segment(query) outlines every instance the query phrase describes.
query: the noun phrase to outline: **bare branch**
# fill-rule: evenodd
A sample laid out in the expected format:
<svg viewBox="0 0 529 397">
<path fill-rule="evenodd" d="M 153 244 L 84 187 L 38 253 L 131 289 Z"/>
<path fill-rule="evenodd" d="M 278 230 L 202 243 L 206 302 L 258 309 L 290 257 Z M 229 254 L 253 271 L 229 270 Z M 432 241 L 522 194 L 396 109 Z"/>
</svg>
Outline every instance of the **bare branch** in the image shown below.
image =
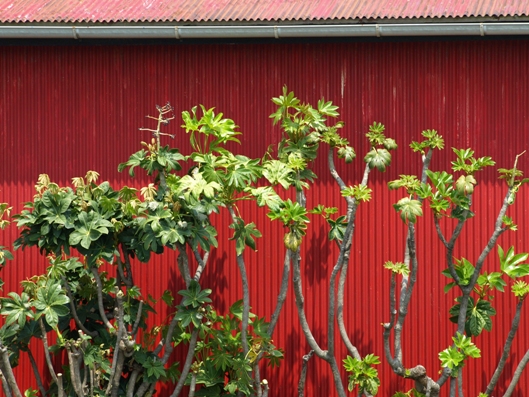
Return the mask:
<svg viewBox="0 0 529 397">
<path fill-rule="evenodd" d="M 334 148 L 331 147 L 328 152 L 328 164 L 331 175 L 335 180 L 341 190 L 347 189 L 346 188 L 346 186 L 337 171 L 334 162 Z M 354 205 L 355 201 L 353 198 L 349 197 L 345 197 L 348 207 Z M 366 168 L 369 169 L 368 165 Z"/>
<path fill-rule="evenodd" d="M 327 356 L 326 351 L 322 350 L 315 339 L 310 329 L 304 310 L 304 299 L 302 291 L 302 286 L 300 266 L 299 250 L 295 252 L 291 252 L 291 255 L 293 263 L 293 282 L 296 304 L 301 327 L 304 334 L 310 347 L 315 353 L 319 357 L 327 361 Z"/>
<path fill-rule="evenodd" d="M 79 367 L 80 363 L 79 358 L 79 353 L 76 347 L 69 340 L 66 345 L 66 349 L 69 363 L 70 371 L 70 378 L 75 392 L 79 397 L 83 397 L 84 395 L 82 387 L 82 383 L 80 375 Z"/>
<path fill-rule="evenodd" d="M 285 254 L 283 269 L 282 279 L 280 289 L 280 291 L 278 295 L 276 307 L 273 314 L 272 314 L 268 328 L 268 335 L 272 336 L 273 332 L 278 321 L 281 310 L 283 305 L 286 300 L 287 295 L 290 272 L 291 251 L 287 250 Z"/>
<path fill-rule="evenodd" d="M 244 259 L 242 253 L 236 256 L 236 260 L 241 278 L 243 294 L 243 308 L 241 326 L 241 340 L 243 351 L 245 358 L 248 354 L 249 348 L 247 336 L 247 332 L 249 321 L 250 298 L 248 280 L 245 265 Z M 236 215 L 234 209 L 232 205 L 227 205 L 232 221 L 236 223 Z"/>
<path fill-rule="evenodd" d="M 92 267 L 91 271 L 93 275 L 96 282 L 97 287 L 98 307 L 100 314 L 101 318 L 105 325 L 109 330 L 114 330 L 114 328 L 110 322 L 109 321 L 104 308 L 103 299 L 103 289 L 101 280 L 99 275 L 98 270 L 96 267 Z"/>
<path fill-rule="evenodd" d="M 5 397 L 12 397 L 12 394 L 8 384 L 8 382 L 1 369 L 0 370 L 0 379 L 4 393 Z M 2 366 L 2 364 L 0 364 L 0 369 Z"/>
<path fill-rule="evenodd" d="M 385 357 L 395 373 L 401 376 L 405 376 L 405 370 L 402 365 L 402 364 L 398 359 L 394 358 L 391 352 L 390 340 L 391 332 L 395 325 L 397 317 L 396 302 L 395 289 L 396 291 L 396 275 L 392 271 L 390 282 L 390 322 L 383 324 L 384 330 L 383 336 L 384 344 L 384 349 Z"/>
<path fill-rule="evenodd" d="M 199 281 L 204 270 L 206 266 L 208 258 L 209 258 L 209 252 L 205 253 L 203 258 L 201 257 L 199 251 L 198 253 L 198 249 L 194 249 L 193 252 L 198 264 L 194 277 L 194 280 L 198 282 Z"/>
<path fill-rule="evenodd" d="M 356 200 L 346 197 L 347 206 L 347 214 L 348 226 L 344 235 L 344 240 L 339 244 L 340 252 L 340 256 L 337 260 L 342 262 L 338 286 L 337 299 L 337 306 L 336 313 L 339 330 L 341 337 L 349 353 L 358 360 L 362 359 L 357 348 L 353 345 L 347 333 L 343 317 L 344 303 L 344 295 L 350 259 L 350 249 L 352 242 L 352 237 L 354 232 L 358 203 Z M 370 168 L 366 163 L 361 184 L 363 186 L 367 185 Z M 341 179 L 335 169 L 333 176 L 342 189 L 343 182 L 340 184 Z M 334 163 L 328 163 L 332 171 Z M 329 156 L 330 162 L 332 159 L 332 156 Z"/>
<path fill-rule="evenodd" d="M 140 300 L 137 315 L 131 333 L 131 335 L 135 338 L 138 331 L 141 319 L 142 312 L 143 308 L 144 302 L 143 300 Z"/>
<path fill-rule="evenodd" d="M 9 394 L 13 393 L 17 397 L 23 397 L 18 386 L 9 361 L 9 353 L 7 348 L 0 342 L 0 370 L 3 375 L 7 381 L 7 385 L 9 386 L 10 392 Z"/>
<path fill-rule="evenodd" d="M 129 380 L 127 384 L 126 397 L 134 397 L 134 390 L 137 379 L 142 368 L 142 367 L 136 364 L 132 372 L 131 373 Z"/>
<path fill-rule="evenodd" d="M 186 249 L 186 245 L 181 243 L 177 243 L 177 247 L 179 254 L 177 258 L 177 262 L 179 270 L 187 288 L 189 287 L 191 280 L 190 272 L 189 267 L 189 260 Z"/>
<path fill-rule="evenodd" d="M 64 286 L 67 292 L 69 299 L 69 304 L 71 313 L 77 326 L 86 334 L 92 337 L 96 337 L 98 335 L 97 331 L 89 331 L 80 320 L 78 316 L 72 292 L 68 282 L 64 276 L 61 277 Z"/>
<path fill-rule="evenodd" d="M 113 397 L 114 391 L 116 387 L 116 383 L 115 378 L 118 378 L 117 386 L 119 386 L 119 378 L 121 375 L 121 373 L 118 374 L 117 371 L 120 360 L 122 361 L 124 358 L 120 350 L 120 344 L 122 335 L 125 331 L 122 319 L 122 313 L 120 309 L 120 305 L 122 308 L 122 302 L 118 302 L 118 297 L 116 297 L 117 305 L 116 309 L 115 309 L 118 322 L 118 328 L 116 338 L 116 343 L 114 347 L 112 363 L 112 367 L 109 376 L 109 382 L 106 391 L 106 395 L 108 395 L 112 392 Z"/>
<path fill-rule="evenodd" d="M 446 239 L 445 238 L 440 226 L 439 220 L 440 218 L 436 216 L 434 216 L 434 222 L 438 237 L 440 239 L 444 246 L 448 248 L 448 243 Z"/>
<path fill-rule="evenodd" d="M 298 383 L 298 397 L 304 397 L 304 395 L 306 380 L 308 364 L 308 362 L 313 355 L 315 350 L 311 350 L 308 354 L 304 355 L 302 361 L 302 367 L 300 377 L 300 379 Z"/>
<path fill-rule="evenodd" d="M 515 315 L 512 321 L 511 328 L 504 346 L 503 352 L 501 358 L 485 392 L 489 397 L 492 393 L 499 379 L 502 372 L 507 359 L 509 356 L 511 346 L 518 329 L 520 321 L 521 314 L 521 310 L 523 305 L 524 300 L 520 299 L 516 307 Z"/>
<path fill-rule="evenodd" d="M 57 375 L 56 374 L 52 363 L 48 344 L 47 335 L 42 317 L 38 318 L 38 323 L 40 327 L 41 333 L 41 337 L 43 344 L 45 357 L 49 372 L 55 382 L 58 383 Z"/>
<path fill-rule="evenodd" d="M 42 380 L 37 363 L 31 351 L 31 350 L 28 349 L 27 351 L 30 362 L 33 372 L 34 375 L 37 382 L 37 386 L 43 397 L 46 393 L 43 385 Z"/>
<path fill-rule="evenodd" d="M 429 397 L 438 397 L 440 390 L 440 386 L 427 375 L 426 369 L 423 366 L 419 365 L 409 370 L 407 377 L 415 381 L 415 389 L 419 392 L 425 394 Z"/>
<path fill-rule="evenodd" d="M 190 339 L 188 351 L 184 365 L 181 373 L 180 378 L 171 396 L 172 397 L 178 397 L 185 383 L 185 381 L 190 370 L 194 357 L 195 352 L 195 348 L 197 343 L 199 328 L 195 328 L 192 333 Z"/>
<path fill-rule="evenodd" d="M 62 373 L 58 373 L 57 376 L 58 393 L 58 397 L 65 397 L 65 394 L 63 384 L 63 377 Z"/>
<path fill-rule="evenodd" d="M 529 349 L 525 354 L 520 362 L 517 367 L 512 378 L 507 390 L 503 396 L 504 397 L 510 397 L 520 378 L 522 373 L 525 368 L 525 367 L 529 361 Z"/>
<path fill-rule="evenodd" d="M 194 371 L 191 375 L 191 379 L 189 391 L 188 397 L 194 397 L 195 393 L 196 385 L 196 374 Z"/>
<path fill-rule="evenodd" d="M 463 382 L 462 371 L 459 371 L 457 380 L 458 388 L 458 397 L 464 397 L 463 390 Z"/>
<path fill-rule="evenodd" d="M 403 326 L 405 320 L 408 312 L 408 307 L 413 291 L 414 286 L 417 278 L 418 266 L 416 254 L 415 226 L 412 222 L 408 222 L 408 236 L 407 243 L 410 268 L 410 273 L 406 289 L 400 293 L 402 293 L 398 310 L 398 317 L 394 329 L 395 358 L 399 363 L 403 364 L 402 351 L 402 338 L 401 338 Z"/>
</svg>

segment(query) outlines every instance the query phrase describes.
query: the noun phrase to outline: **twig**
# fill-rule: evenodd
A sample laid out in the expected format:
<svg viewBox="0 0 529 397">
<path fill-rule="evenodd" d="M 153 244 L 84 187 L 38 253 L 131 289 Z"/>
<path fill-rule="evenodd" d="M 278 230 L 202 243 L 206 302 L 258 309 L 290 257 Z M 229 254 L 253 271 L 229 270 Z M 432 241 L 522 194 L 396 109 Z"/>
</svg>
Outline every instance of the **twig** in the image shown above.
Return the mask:
<svg viewBox="0 0 529 397">
<path fill-rule="evenodd" d="M 521 314 L 521 310 L 523 305 L 524 300 L 522 298 L 518 303 L 516 307 L 515 315 L 512 321 L 511 328 L 509 334 L 505 343 L 502 355 L 495 371 L 487 387 L 485 394 L 491 396 L 494 389 L 499 379 L 502 372 L 510 351 L 511 346 L 519 326 Z"/>
<path fill-rule="evenodd" d="M 137 314 L 133 328 L 131 332 L 131 335 L 135 338 L 139 328 L 144 302 L 143 300 L 140 300 Z"/>
<path fill-rule="evenodd" d="M 22 397 L 22 395 L 15 379 L 10 362 L 9 361 L 9 355 L 8 350 L 0 341 L 0 357 L 1 361 L 0 366 L 0 370 L 5 378 L 7 379 L 7 384 L 9 385 L 10 393 L 14 393 L 16 397 Z"/>
<path fill-rule="evenodd" d="M 290 272 L 290 261 L 291 259 L 290 250 L 287 250 L 285 254 L 283 269 L 282 279 L 279 293 L 277 299 L 276 307 L 271 317 L 270 322 L 268 328 L 268 335 L 271 337 L 276 326 L 279 318 L 280 313 L 287 296 Z"/>
<path fill-rule="evenodd" d="M 198 253 L 198 249 L 194 248 L 196 249 L 193 249 L 193 253 L 198 264 L 195 274 L 193 278 L 194 280 L 198 282 L 199 281 L 204 270 L 206 266 L 208 258 L 209 258 L 209 252 L 205 253 L 203 258 L 201 257 L 199 251 Z"/>
<path fill-rule="evenodd" d="M 5 397 L 12 397 L 12 394 L 8 384 L 8 382 L 1 369 L 0 370 L 0 378 Z M 2 364 L 0 364 L 0 369 L 2 366 Z"/>
<path fill-rule="evenodd" d="M 171 396 L 172 397 L 178 397 L 185 383 L 185 381 L 189 372 L 194 358 L 196 344 L 198 338 L 199 328 L 195 328 L 192 333 L 190 338 L 189 347 L 184 366 L 181 373 L 180 378 Z"/>
<path fill-rule="evenodd" d="M 179 270 L 187 288 L 189 288 L 190 283 L 191 279 L 189 268 L 189 260 L 186 249 L 186 245 L 181 243 L 177 243 L 177 247 L 179 254 L 177 258 L 177 262 Z"/>
<path fill-rule="evenodd" d="M 305 386 L 307 373 L 308 363 L 308 362 L 313 355 L 314 354 L 314 350 L 310 350 L 308 354 L 304 355 L 302 361 L 302 367 L 300 377 L 300 379 L 298 383 L 298 397 L 304 397 Z"/>
<path fill-rule="evenodd" d="M 458 384 L 458 397 L 464 397 L 463 390 L 463 381 L 462 370 L 460 370 L 458 374 L 457 382 Z"/>
<path fill-rule="evenodd" d="M 70 370 L 70 378 L 72 382 L 75 393 L 80 397 L 83 397 L 84 394 L 82 388 L 82 384 L 80 376 L 79 367 L 79 358 L 78 360 L 79 353 L 76 348 L 71 342 L 67 342 L 66 348 Z"/>
<path fill-rule="evenodd" d="M 86 334 L 92 337 L 96 337 L 98 335 L 98 331 L 89 331 L 80 320 L 76 309 L 75 302 L 71 289 L 65 277 L 63 275 L 61 278 L 69 298 L 69 304 L 72 315 L 77 326 Z"/>
<path fill-rule="evenodd" d="M 299 249 L 295 252 L 291 252 L 293 271 L 293 283 L 297 310 L 302 330 L 310 347 L 318 357 L 327 360 L 326 352 L 321 348 L 315 339 L 310 329 L 304 309 L 304 299 L 302 291 L 302 286 L 300 266 Z"/>
<path fill-rule="evenodd" d="M 196 374 L 194 371 L 191 375 L 191 379 L 189 393 L 188 397 L 194 397 L 196 385 Z"/>
<path fill-rule="evenodd" d="M 38 318 L 38 323 L 40 327 L 41 333 L 41 337 L 43 344 L 45 357 L 50 374 L 55 382 L 58 383 L 58 379 L 53 367 L 52 363 L 48 344 L 47 335 L 42 317 Z"/>
<path fill-rule="evenodd" d="M 509 385 L 507 390 L 503 396 L 504 397 L 510 397 L 515 387 L 518 382 L 525 367 L 529 361 L 529 349 L 525 354 L 520 362 L 517 367 Z"/>
<path fill-rule="evenodd" d="M 127 397 L 134 397 L 134 387 L 138 378 L 141 366 L 137 365 L 136 365 L 131 374 L 127 383 L 127 387 L 126 394 Z"/>
<path fill-rule="evenodd" d="M 43 397 L 46 393 L 44 388 L 39 370 L 37 363 L 31 351 L 31 350 L 28 349 L 27 351 L 30 362 L 33 372 L 34 375 L 37 382 L 37 386 Z"/>
<path fill-rule="evenodd" d="M 101 280 L 99 275 L 98 270 L 96 267 L 92 267 L 91 271 L 93 275 L 96 282 L 97 287 L 98 307 L 100 314 L 101 318 L 105 325 L 109 330 L 114 330 L 113 326 L 109 321 L 106 314 L 104 307 L 103 300 L 103 293 L 102 289 L 103 289 Z"/>
<path fill-rule="evenodd" d="M 236 255 L 236 260 L 237 264 L 241 278 L 242 287 L 243 293 L 243 308 L 241 326 L 241 340 L 243 352 L 245 358 L 248 354 L 249 348 L 247 336 L 247 332 L 249 321 L 250 299 L 248 280 L 245 265 L 244 259 L 242 253 L 240 255 Z M 234 209 L 232 205 L 227 205 L 232 221 L 235 222 L 237 217 L 235 213 Z"/>
</svg>

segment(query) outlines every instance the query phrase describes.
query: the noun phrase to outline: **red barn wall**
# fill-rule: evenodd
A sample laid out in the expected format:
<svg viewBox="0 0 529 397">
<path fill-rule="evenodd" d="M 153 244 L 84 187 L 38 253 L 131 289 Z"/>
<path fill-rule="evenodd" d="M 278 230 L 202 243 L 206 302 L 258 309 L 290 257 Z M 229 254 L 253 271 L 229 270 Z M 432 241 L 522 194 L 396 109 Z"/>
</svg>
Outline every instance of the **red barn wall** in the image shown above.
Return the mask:
<svg viewBox="0 0 529 397">
<path fill-rule="evenodd" d="M 126 173 L 117 173 L 117 165 L 140 148 L 140 141 L 151 139 L 137 128 L 150 125 L 145 115 L 155 113 L 154 105 L 170 101 L 177 114 L 198 104 L 213 107 L 235 120 L 243 134 L 240 152 L 257 158 L 280 137 L 268 116 L 275 110 L 270 98 L 279 95 L 284 84 L 302 100 L 314 102 L 322 96 L 339 106 L 345 134 L 360 155 L 353 165 L 339 167 L 348 185 L 360 182 L 367 145 L 363 135 L 374 120 L 385 123 L 387 134 L 395 138 L 400 146 L 387 173 L 373 172 L 369 184 L 374 191 L 372 201 L 359 209 L 347 290 L 345 316 L 350 335 L 362 354 L 372 353 L 383 356 L 381 323 L 389 320 L 388 274 L 381 267 L 386 260 L 403 260 L 405 228 L 392 206 L 403 193 L 387 191 L 386 183 L 405 173 L 419 173 L 420 160 L 407 145 L 425 129 L 436 129 L 444 136 L 447 149 L 434 157 L 431 169 L 447 167 L 452 157 L 451 147 L 476 149 L 476 156 L 493 156 L 498 167 L 511 168 L 516 154 L 527 149 L 529 86 L 529 44 L 527 40 L 471 41 L 287 44 L 117 45 L 67 46 L 0 46 L 0 133 L 3 151 L 0 166 L 0 202 L 9 202 L 17 213 L 34 195 L 33 187 L 40 173 L 48 173 L 53 180 L 62 184 L 95 169 L 117 189 L 123 185 L 144 186 L 150 181 L 143 175 L 131 180 Z M 404 362 L 407 367 L 422 363 L 435 378 L 439 368 L 437 353 L 448 346 L 455 328 L 446 320 L 455 295 L 442 293 L 446 280 L 439 272 L 445 268 L 443 250 L 433 230 L 430 212 L 418 223 L 419 276 L 404 333 Z M 258 253 L 246 254 L 253 310 L 261 316 L 271 316 L 279 287 L 284 252 L 279 225 L 270 223 L 264 211 L 242 206 L 242 217 L 255 222 L 266 238 L 258 240 Z M 316 217 L 303 244 L 303 272 L 307 314 L 317 340 L 325 348 L 328 279 L 336 257 L 336 250 L 325 242 L 326 228 Z M 298 324 L 291 288 L 273 339 L 286 353 L 281 369 L 264 370 L 274 396 L 295 396 L 302 356 L 309 351 Z M 492 169 L 480 174 L 473 205 L 478 216 L 468 222 L 455 253 L 475 262 L 493 228 L 493 222 L 506 190 Z M 484 358 L 467 363 L 465 369 L 470 375 L 464 389 L 470 397 L 485 389 L 508 333 L 516 302 L 507 293 L 493 301 L 498 311 L 491 333 L 475 338 Z M 221 248 L 213 254 L 201 284 L 214 290 L 216 306 L 223 312 L 242 295 L 234 254 Z M 136 278 L 154 297 L 169 288 L 175 292 L 184 287 L 175 270 L 175 258 L 172 254 L 135 266 Z M 47 262 L 34 250 L 25 250 L 3 269 L 4 293 L 19 289 L 19 280 L 44 271 Z M 524 187 L 509 212 L 521 230 L 501 236 L 500 244 L 506 247 L 513 243 L 518 251 L 529 250 L 526 203 L 529 195 Z M 342 205 L 323 160 L 316 163 L 317 186 L 308 192 L 308 204 Z M 326 364 L 313 358 L 309 366 L 306 396 L 332 396 L 332 379 Z M 526 337 L 528 308 L 524 308 L 523 323 L 504 373 L 511 374 L 529 346 Z M 414 385 L 397 378 L 385 363 L 379 366 L 383 397 Z M 188 151 L 187 136 L 176 119 L 165 131 L 178 136 L 166 142 Z M 217 216 L 221 247 L 230 246 L 226 213 Z M 34 383 L 26 361 L 15 370 L 26 386 Z M 516 396 L 528 396 L 529 381 L 527 373 L 519 383 Z M 17 238 L 14 226 L 1 234 L 3 246 Z M 489 271 L 499 264 L 494 254 L 485 263 Z M 518 162 L 521 169 L 529 170 L 529 153 Z M 501 396 L 506 384 L 501 381 L 496 394 Z M 346 351 L 339 349 L 337 359 L 345 359 Z"/>
</svg>

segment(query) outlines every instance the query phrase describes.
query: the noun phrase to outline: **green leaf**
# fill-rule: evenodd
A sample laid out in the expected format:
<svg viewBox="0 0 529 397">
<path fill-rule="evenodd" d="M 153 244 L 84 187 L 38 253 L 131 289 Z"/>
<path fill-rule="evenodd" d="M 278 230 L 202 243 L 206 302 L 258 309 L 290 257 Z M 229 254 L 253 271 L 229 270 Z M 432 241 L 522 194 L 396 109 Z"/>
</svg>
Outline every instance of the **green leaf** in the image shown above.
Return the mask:
<svg viewBox="0 0 529 397">
<path fill-rule="evenodd" d="M 268 186 L 269 187 L 265 187 L 251 188 L 247 189 L 252 195 L 256 197 L 258 206 L 267 206 L 272 211 L 279 211 L 283 203 L 283 201 L 279 195 L 275 191 L 272 187 Z"/>
<path fill-rule="evenodd" d="M 44 315 L 47 323 L 53 328 L 57 327 L 58 323 L 58 318 L 69 314 L 69 307 L 67 305 L 70 301 L 65 291 L 59 283 L 53 283 L 50 281 L 44 286 L 37 289 L 36 298 L 34 302 L 34 305 L 37 310 L 37 315 Z"/>
<path fill-rule="evenodd" d="M 400 213 L 401 218 L 404 222 L 408 222 L 415 223 L 417 219 L 417 216 L 422 216 L 423 214 L 421 205 L 421 201 L 410 199 L 409 197 L 405 197 L 400 200 L 395 204 L 393 205 L 396 211 Z"/>
<path fill-rule="evenodd" d="M 477 282 L 479 286 L 487 286 L 491 288 L 496 289 L 504 293 L 504 288 L 507 284 L 502 278 L 502 273 L 497 272 L 493 272 L 489 274 L 485 272 L 479 276 Z"/>
<path fill-rule="evenodd" d="M 323 98 L 318 101 L 318 111 L 322 114 L 327 116 L 336 117 L 340 114 L 336 111 L 338 108 L 338 106 L 334 106 L 331 101 L 326 102 Z"/>
<path fill-rule="evenodd" d="M 329 231 L 328 236 L 329 240 L 336 240 L 340 242 L 343 241 L 344 236 L 347 225 L 347 220 L 346 216 L 341 216 L 334 220 L 328 217 L 327 221 L 331 228 Z"/>
<path fill-rule="evenodd" d="M 11 298 L 1 298 L 1 308 L 0 312 L 5 318 L 6 325 L 18 324 L 20 328 L 24 327 L 28 318 L 33 320 L 34 316 L 34 312 L 32 310 L 32 305 L 28 294 L 24 292 L 19 296 L 16 292 L 11 292 L 7 295 Z"/>
<path fill-rule="evenodd" d="M 100 238 L 104 234 L 109 234 L 109 228 L 113 228 L 112 223 L 100 217 L 100 215 L 93 211 L 89 212 L 91 213 L 81 212 L 76 223 L 76 229 L 69 235 L 69 245 L 74 246 L 79 245 L 85 249 L 89 249 L 92 243 Z"/>
<path fill-rule="evenodd" d="M 231 305 L 229 310 L 232 315 L 240 321 L 242 321 L 244 307 L 242 298 Z M 252 313 L 251 313 L 249 313 L 250 320 L 251 319 L 256 317 L 256 315 Z"/>
<path fill-rule="evenodd" d="M 190 194 L 191 195 L 198 199 L 202 196 L 209 198 L 213 198 L 217 192 L 221 190 L 220 184 L 214 181 L 208 182 L 204 179 L 202 174 L 199 172 L 192 175 L 194 176 L 186 175 L 179 180 L 178 188 L 175 193 L 178 194 L 183 193 L 187 200 Z"/>
<path fill-rule="evenodd" d="M 486 321 L 484 316 L 478 311 L 477 311 L 475 307 L 472 311 L 467 323 L 468 330 L 470 335 L 476 336 L 480 335 L 486 325 Z"/>
<path fill-rule="evenodd" d="M 391 181 L 387 184 L 390 190 L 394 190 L 402 187 L 406 188 L 407 193 L 410 194 L 414 193 L 421 187 L 421 183 L 415 175 L 399 175 L 399 179 Z"/>
<path fill-rule="evenodd" d="M 525 299 L 525 298 L 529 292 L 529 284 L 521 280 L 517 280 L 512 286 L 511 289 L 514 295 L 520 299 Z"/>
<path fill-rule="evenodd" d="M 383 145 L 385 149 L 389 151 L 394 150 L 396 150 L 398 146 L 395 140 L 391 138 L 387 138 L 383 141 Z"/>
<path fill-rule="evenodd" d="M 199 246 L 206 251 L 210 251 L 211 246 L 217 247 L 218 243 L 216 239 L 217 231 L 213 226 L 209 225 L 205 226 L 200 225 L 196 226 L 192 226 L 191 229 L 192 234 L 191 239 L 191 244 L 194 249 Z"/>
<path fill-rule="evenodd" d="M 361 202 L 366 202 L 370 201 L 371 197 L 372 190 L 365 185 L 359 184 L 360 185 L 350 186 L 345 188 L 341 190 L 341 195 L 344 197 L 353 197 L 356 201 Z"/>
<path fill-rule="evenodd" d="M 256 250 L 254 237 L 258 238 L 262 236 L 256 226 L 253 222 L 249 224 L 245 224 L 243 219 L 236 217 L 234 223 L 229 226 L 231 228 L 235 230 L 234 234 L 230 240 L 236 240 L 236 251 L 237 255 L 241 255 L 243 252 L 246 246 L 250 247 L 251 249 Z"/>
<path fill-rule="evenodd" d="M 460 280 L 459 282 L 461 286 L 469 284 L 470 280 L 473 275 L 475 268 L 472 263 L 465 258 L 459 259 L 461 260 L 455 259 L 454 269 L 456 273 Z M 448 268 L 442 271 L 442 274 L 449 278 L 452 278 L 451 274 Z"/>
<path fill-rule="evenodd" d="M 129 169 L 129 174 L 132 178 L 133 177 L 135 176 L 134 172 L 134 168 L 141 165 L 145 159 L 146 155 L 145 149 L 144 151 L 143 149 L 131 155 L 128 161 L 124 163 L 120 163 L 118 167 L 118 171 L 121 172 L 127 167 L 131 167 Z"/>
<path fill-rule="evenodd" d="M 166 371 L 162 363 L 162 362 L 157 359 L 153 358 L 149 358 L 146 362 L 143 363 L 143 367 L 146 369 L 147 375 L 149 378 L 157 380 L 165 376 Z"/>
<path fill-rule="evenodd" d="M 354 148 L 350 146 L 343 146 L 338 149 L 337 154 L 339 158 L 344 159 L 345 163 L 350 163 L 356 158 L 356 154 Z"/>
<path fill-rule="evenodd" d="M 399 262 L 394 263 L 390 261 L 388 261 L 384 264 L 384 268 L 385 268 L 391 271 L 396 274 L 399 274 L 404 276 L 408 276 L 410 272 L 410 269 L 405 263 Z"/>
<path fill-rule="evenodd" d="M 211 303 L 211 299 L 209 297 L 212 291 L 211 289 L 207 289 L 201 290 L 199 283 L 194 280 L 192 280 L 187 290 L 182 290 L 177 293 L 184 297 L 182 304 L 184 306 L 190 306 L 194 308 L 197 308 L 201 306 L 205 303 Z"/>
<path fill-rule="evenodd" d="M 375 149 L 375 148 L 366 154 L 364 160 L 368 165 L 370 169 L 376 168 L 383 173 L 388 165 L 389 166 L 391 162 L 391 154 L 385 149 Z"/>
<path fill-rule="evenodd" d="M 271 160 L 264 164 L 263 176 L 273 185 L 280 184 L 284 189 L 288 189 L 291 184 L 292 184 L 295 171 L 283 162 L 278 160 Z"/>
<path fill-rule="evenodd" d="M 501 246 L 498 246 L 498 253 L 500 261 L 500 268 L 505 274 L 513 279 L 529 275 L 529 264 L 523 263 L 529 256 L 529 254 L 525 253 L 517 254 L 514 253 L 514 247 L 511 246 L 505 254 Z"/>
<path fill-rule="evenodd" d="M 439 353 L 439 358 L 441 362 L 441 366 L 444 368 L 448 368 L 452 370 L 452 371 L 457 370 L 460 365 L 464 359 L 464 355 L 457 350 L 455 347 L 450 347 Z"/>
<path fill-rule="evenodd" d="M 456 182 L 456 190 L 459 194 L 463 195 L 467 195 L 472 194 L 474 190 L 474 186 L 475 186 L 477 182 L 475 178 L 471 175 L 466 175 L 468 176 L 461 175 Z"/>
</svg>

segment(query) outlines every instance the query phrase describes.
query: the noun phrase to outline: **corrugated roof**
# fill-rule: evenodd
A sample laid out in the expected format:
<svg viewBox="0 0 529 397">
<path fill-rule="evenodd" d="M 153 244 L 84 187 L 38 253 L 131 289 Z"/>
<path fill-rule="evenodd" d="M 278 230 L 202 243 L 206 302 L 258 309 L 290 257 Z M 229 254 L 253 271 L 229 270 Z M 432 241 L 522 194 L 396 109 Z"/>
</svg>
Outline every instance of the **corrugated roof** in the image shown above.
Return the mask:
<svg viewBox="0 0 529 397">
<path fill-rule="evenodd" d="M 308 21 L 376 19 L 493 17 L 513 17 L 529 15 L 529 1 L 523 0 L 366 0 L 134 0 L 0 0 L 0 23 L 24 22 L 33 23 L 44 22 L 67 23 L 78 22 L 91 23 L 126 22 L 173 22 L 178 23 L 239 21 L 243 22 L 276 21 Z"/>
</svg>

